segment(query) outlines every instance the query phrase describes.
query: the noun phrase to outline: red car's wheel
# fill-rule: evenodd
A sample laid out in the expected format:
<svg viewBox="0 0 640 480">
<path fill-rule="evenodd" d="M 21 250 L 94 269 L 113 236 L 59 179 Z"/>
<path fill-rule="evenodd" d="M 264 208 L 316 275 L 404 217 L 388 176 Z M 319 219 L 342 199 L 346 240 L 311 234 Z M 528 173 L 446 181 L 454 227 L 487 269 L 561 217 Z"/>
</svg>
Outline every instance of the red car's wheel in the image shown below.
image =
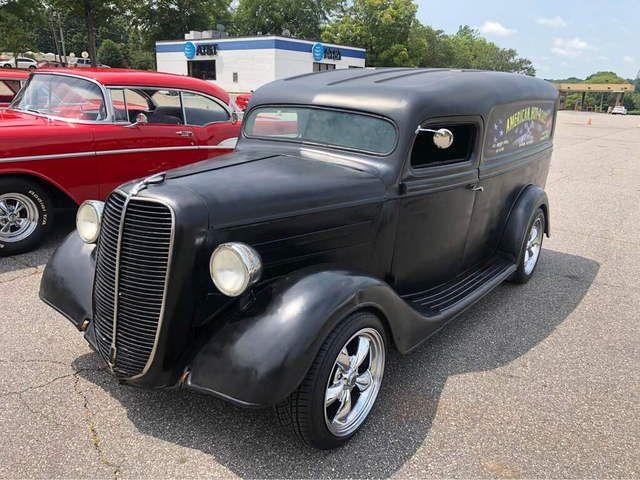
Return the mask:
<svg viewBox="0 0 640 480">
<path fill-rule="evenodd" d="M 45 191 L 38 185 L 32 182 L 9 178 L 0 180 L 0 257 L 25 252 L 33 249 L 42 241 L 51 224 L 53 211 L 51 201 Z"/>
</svg>

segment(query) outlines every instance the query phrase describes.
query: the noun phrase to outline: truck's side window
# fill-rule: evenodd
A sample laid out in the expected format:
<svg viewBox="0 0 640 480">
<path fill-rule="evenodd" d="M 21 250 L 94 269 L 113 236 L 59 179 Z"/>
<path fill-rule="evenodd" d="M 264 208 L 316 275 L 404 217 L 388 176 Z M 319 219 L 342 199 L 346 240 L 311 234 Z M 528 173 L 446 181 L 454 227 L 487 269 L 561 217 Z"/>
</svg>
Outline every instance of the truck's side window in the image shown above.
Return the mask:
<svg viewBox="0 0 640 480">
<path fill-rule="evenodd" d="M 467 161 L 470 158 L 475 140 L 476 132 L 476 126 L 473 124 L 456 124 L 452 125 L 442 124 L 430 124 L 424 127 L 435 130 L 445 128 L 453 132 L 453 143 L 449 148 L 443 149 L 437 147 L 433 141 L 433 133 L 429 132 L 422 132 L 417 135 L 414 144 L 411 156 L 411 166 L 414 168 L 423 168 L 438 165 L 443 165 Z"/>
</svg>

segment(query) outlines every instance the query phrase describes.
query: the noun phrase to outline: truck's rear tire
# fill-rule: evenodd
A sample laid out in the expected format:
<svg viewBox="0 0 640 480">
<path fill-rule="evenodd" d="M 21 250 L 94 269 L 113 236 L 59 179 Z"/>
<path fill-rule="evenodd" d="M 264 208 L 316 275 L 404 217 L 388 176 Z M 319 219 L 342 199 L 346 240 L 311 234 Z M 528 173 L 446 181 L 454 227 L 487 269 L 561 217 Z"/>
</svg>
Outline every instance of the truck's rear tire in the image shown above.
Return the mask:
<svg viewBox="0 0 640 480">
<path fill-rule="evenodd" d="M 542 209 L 538 208 L 532 215 L 528 222 L 524 240 L 521 250 L 518 257 L 518 268 L 508 279 L 510 282 L 522 284 L 528 282 L 534 273 L 542 251 L 542 245 L 546 224 L 546 218 Z"/>
<path fill-rule="evenodd" d="M 276 406 L 276 412 L 281 423 L 292 430 L 303 442 L 315 448 L 326 449 L 336 448 L 347 442 L 360 428 L 373 408 L 382 382 L 386 353 L 386 336 L 384 327 L 378 317 L 370 312 L 363 311 L 352 314 L 336 327 L 324 343 L 301 385 L 287 399 Z"/>
<path fill-rule="evenodd" d="M 34 182 L 15 178 L 0 178 L 0 256 L 7 256 L 26 252 L 34 249 L 42 242 L 52 223 L 53 217 L 53 208 L 52 203 L 47 193 L 41 186 Z"/>
</svg>

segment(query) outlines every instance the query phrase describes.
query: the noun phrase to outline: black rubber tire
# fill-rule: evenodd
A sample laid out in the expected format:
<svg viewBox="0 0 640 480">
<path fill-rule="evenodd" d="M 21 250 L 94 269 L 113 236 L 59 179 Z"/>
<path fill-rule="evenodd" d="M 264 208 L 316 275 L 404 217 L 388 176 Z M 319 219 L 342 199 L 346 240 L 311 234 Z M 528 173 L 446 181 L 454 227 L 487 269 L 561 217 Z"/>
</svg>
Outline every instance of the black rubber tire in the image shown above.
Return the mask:
<svg viewBox="0 0 640 480">
<path fill-rule="evenodd" d="M 52 224 L 53 220 L 53 206 L 50 198 L 47 193 L 39 184 L 21 179 L 8 177 L 9 178 L 0 178 L 0 195 L 8 193 L 20 193 L 27 196 L 33 200 L 39 213 L 39 220 L 38 225 L 31 235 L 24 239 L 18 242 L 3 242 L 0 238 L 0 257 L 13 255 L 30 251 L 37 247 L 44 239 Z"/>
<path fill-rule="evenodd" d="M 324 343 L 302 383 L 289 397 L 275 407 L 277 417 L 282 425 L 292 431 L 298 438 L 311 447 L 327 450 L 339 447 L 348 441 L 366 423 L 366 419 L 352 434 L 342 437 L 335 436 L 327 428 L 324 416 L 324 403 L 325 389 L 335 361 L 340 351 L 349 338 L 362 328 L 370 327 L 376 329 L 382 337 L 386 351 L 387 347 L 387 338 L 383 324 L 377 316 L 370 312 L 362 311 L 353 313 L 337 326 L 331 333 Z"/>
<path fill-rule="evenodd" d="M 13 66 L 9 64 L 5 64 L 4 66 L 3 64 L 3 68 L 13 68 Z"/>
<path fill-rule="evenodd" d="M 535 272 L 541 256 L 542 254 L 542 250 L 538 258 L 536 264 L 531 272 L 527 274 L 524 269 L 524 258 L 526 247 L 526 240 L 529 236 L 529 233 L 534 223 L 538 218 L 542 218 L 543 233 L 546 227 L 546 218 L 543 209 L 539 208 L 534 211 L 529 220 L 525 234 L 524 240 L 517 260 L 518 269 L 509 277 L 508 281 L 512 283 L 523 284 L 528 282 Z M 541 249 L 544 238 L 544 232 L 541 238 Z"/>
</svg>

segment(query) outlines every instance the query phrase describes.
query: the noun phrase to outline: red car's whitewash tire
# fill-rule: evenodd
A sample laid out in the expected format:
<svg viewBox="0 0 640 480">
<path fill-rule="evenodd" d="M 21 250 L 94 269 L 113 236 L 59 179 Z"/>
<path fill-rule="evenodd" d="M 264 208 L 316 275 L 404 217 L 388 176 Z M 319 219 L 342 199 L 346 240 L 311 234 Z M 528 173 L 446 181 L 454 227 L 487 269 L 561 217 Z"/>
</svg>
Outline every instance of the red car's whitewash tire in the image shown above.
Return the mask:
<svg viewBox="0 0 640 480">
<path fill-rule="evenodd" d="M 7 178 L 0 178 L 0 256 L 7 256 L 32 250 L 40 244 L 49 228 L 53 219 L 53 212 L 52 203 L 49 197 L 42 187 L 35 183 L 19 179 Z"/>
</svg>

